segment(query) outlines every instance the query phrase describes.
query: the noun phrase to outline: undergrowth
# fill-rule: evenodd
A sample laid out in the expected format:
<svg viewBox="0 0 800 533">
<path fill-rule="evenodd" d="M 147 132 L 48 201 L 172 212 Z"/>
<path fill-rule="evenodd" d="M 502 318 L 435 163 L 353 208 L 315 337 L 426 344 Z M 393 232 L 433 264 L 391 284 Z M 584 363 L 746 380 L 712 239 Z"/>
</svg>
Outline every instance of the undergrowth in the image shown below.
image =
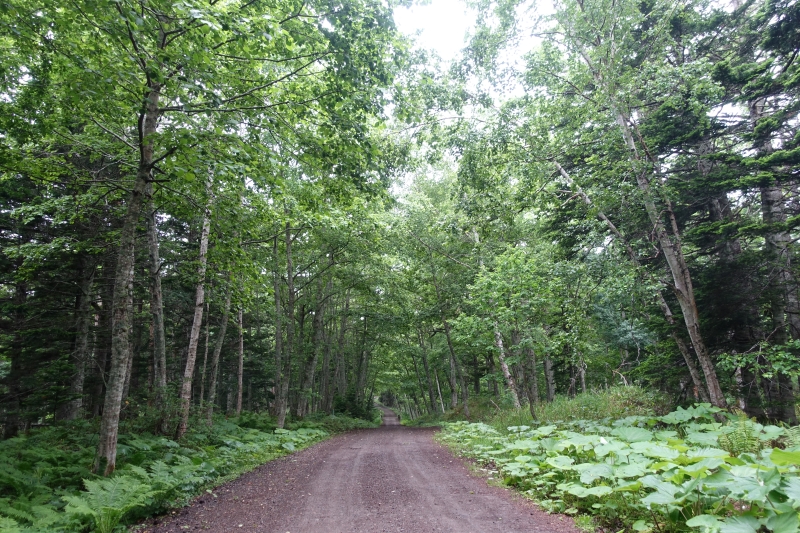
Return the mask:
<svg viewBox="0 0 800 533">
<path fill-rule="evenodd" d="M 445 424 L 439 438 L 461 454 L 477 459 L 507 484 L 517 488 L 550 511 L 582 516 L 579 523 L 584 530 L 597 526 L 604 530 L 664 533 L 695 531 L 699 533 L 796 533 L 800 528 L 800 448 L 797 444 L 798 429 L 763 425 L 740 415 L 726 414 L 706 403 L 658 416 L 654 413 L 576 420 L 562 415 L 575 409 L 555 409 L 563 419 L 533 422 L 499 428 L 496 424 L 514 417 L 494 418 L 494 424 L 461 422 Z"/>
<path fill-rule="evenodd" d="M 619 386 L 580 394 L 573 397 L 558 396 L 551 402 L 536 404 L 536 422 L 546 424 L 550 423 L 582 419 L 589 420 L 629 416 L 663 414 L 669 411 L 671 407 L 666 398 L 656 391 L 651 391 L 635 386 L 623 387 Z M 468 419 L 464 414 L 462 405 L 443 414 L 427 414 L 412 420 L 403 420 L 404 425 L 415 426 L 437 426 L 444 422 L 464 421 L 483 422 L 502 431 L 509 426 L 529 424 L 534 421 L 528 406 L 515 409 L 510 396 L 501 398 L 482 396 L 470 398 Z"/>
<path fill-rule="evenodd" d="M 90 472 L 97 440 L 97 426 L 89 421 L 79 421 L 35 430 L 30 433 L 0 442 L 0 530 L 4 533 L 35 533 L 96 531 L 102 533 L 111 533 L 121 522 L 137 520 L 186 503 L 193 495 L 236 477 L 272 459 L 303 448 L 332 434 L 358 428 L 375 426 L 371 422 L 339 416 L 316 416 L 287 424 L 287 429 L 275 429 L 274 420 L 264 414 L 244 413 L 237 419 L 217 419 L 210 429 L 200 419 L 181 441 L 144 433 L 122 433 L 119 437 L 117 470 L 111 478 L 97 477 Z"/>
</svg>

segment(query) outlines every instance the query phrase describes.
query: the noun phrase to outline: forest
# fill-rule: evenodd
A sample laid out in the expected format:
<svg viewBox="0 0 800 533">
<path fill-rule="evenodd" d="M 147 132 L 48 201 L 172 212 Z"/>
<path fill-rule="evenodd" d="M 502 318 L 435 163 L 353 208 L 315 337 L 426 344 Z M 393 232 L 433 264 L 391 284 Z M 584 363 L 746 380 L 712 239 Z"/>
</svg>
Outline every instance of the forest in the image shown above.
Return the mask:
<svg viewBox="0 0 800 533">
<path fill-rule="evenodd" d="M 0 0 L 0 444 L 10 455 L 24 436 L 61 428 L 82 428 L 84 464 L 74 478 L 109 476 L 132 456 L 131 434 L 146 434 L 176 445 L 221 427 L 270 427 L 303 443 L 320 437 L 305 422 L 337 415 L 371 421 L 376 397 L 409 419 L 475 418 L 476 405 L 518 410 L 536 421 L 549 402 L 629 386 L 657 396 L 664 412 L 700 403 L 710 424 L 725 412 L 795 427 L 800 389 L 800 132 L 800 5 L 794 0 L 530 0 L 481 0 L 471 5 L 479 15 L 459 58 L 446 63 L 397 30 L 392 10 L 407 4 L 375 0 Z M 11 486 L 27 466 L 0 466 L 0 520 L 25 521 Z"/>
</svg>

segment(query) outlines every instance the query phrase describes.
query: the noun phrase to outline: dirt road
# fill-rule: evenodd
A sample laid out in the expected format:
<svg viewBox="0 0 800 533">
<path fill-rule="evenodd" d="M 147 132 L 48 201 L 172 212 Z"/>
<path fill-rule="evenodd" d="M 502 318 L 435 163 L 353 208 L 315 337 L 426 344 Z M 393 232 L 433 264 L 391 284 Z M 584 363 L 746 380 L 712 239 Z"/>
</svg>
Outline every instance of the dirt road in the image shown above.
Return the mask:
<svg viewBox="0 0 800 533">
<path fill-rule="evenodd" d="M 545 514 L 504 489 L 487 485 L 486 481 L 470 474 L 466 464 L 431 439 L 435 430 L 408 428 L 399 425 L 397 416 L 385 409 L 384 425 L 378 429 L 353 432 L 338 436 L 303 451 L 269 463 L 216 490 L 216 499 L 209 495 L 199 498 L 190 506 L 144 529 L 153 533 L 174 533 L 205 530 L 214 532 L 253 531 L 268 533 L 357 533 L 390 532 L 424 533 L 431 532 L 458 533 L 577 533 L 569 519 Z"/>
</svg>

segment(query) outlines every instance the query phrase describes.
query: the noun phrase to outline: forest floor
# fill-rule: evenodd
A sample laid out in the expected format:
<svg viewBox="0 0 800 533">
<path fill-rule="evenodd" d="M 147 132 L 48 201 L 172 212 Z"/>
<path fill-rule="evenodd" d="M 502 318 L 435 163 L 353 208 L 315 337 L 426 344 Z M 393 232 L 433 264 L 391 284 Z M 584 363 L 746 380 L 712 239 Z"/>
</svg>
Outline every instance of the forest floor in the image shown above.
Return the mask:
<svg viewBox="0 0 800 533">
<path fill-rule="evenodd" d="M 408 428 L 400 425 L 394 413 L 384 408 L 383 425 L 378 429 L 359 430 L 340 435 L 302 451 L 268 463 L 194 500 L 190 506 L 139 526 L 140 533 L 180 533 L 188 531 L 290 533 L 352 533 L 395 532 L 418 533 L 436 532 L 453 533 L 578 533 L 570 518 L 545 513 L 528 501 L 471 473 L 468 462 L 454 456 L 433 439 L 434 428 Z"/>
</svg>

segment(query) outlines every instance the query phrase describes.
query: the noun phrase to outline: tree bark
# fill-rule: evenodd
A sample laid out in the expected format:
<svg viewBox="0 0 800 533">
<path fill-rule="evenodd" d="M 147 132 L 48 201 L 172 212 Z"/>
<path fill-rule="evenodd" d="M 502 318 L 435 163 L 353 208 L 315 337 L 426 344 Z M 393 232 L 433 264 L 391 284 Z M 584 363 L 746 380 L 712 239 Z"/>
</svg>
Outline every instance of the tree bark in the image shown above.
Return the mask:
<svg viewBox="0 0 800 533">
<path fill-rule="evenodd" d="M 362 318 L 364 324 L 358 368 L 356 387 L 356 396 L 359 407 L 365 401 L 367 380 L 368 372 L 369 352 L 367 348 L 367 333 L 368 321 L 366 316 Z"/>
<path fill-rule="evenodd" d="M 336 385 L 336 391 L 339 396 L 343 396 L 347 393 L 346 376 L 347 372 L 346 363 L 344 355 L 345 349 L 345 344 L 350 303 L 350 292 L 348 289 L 345 295 L 345 306 L 341 317 L 339 333 L 337 344 L 336 359 L 336 368 L 334 373 Z"/>
<path fill-rule="evenodd" d="M 444 318 L 442 318 L 450 359 L 451 373 L 455 374 L 454 378 L 458 378 L 462 393 L 462 400 L 464 407 L 464 416 L 469 419 L 468 395 L 468 391 L 460 362 L 456 355 L 452 341 L 450 323 Z M 452 407 L 455 408 L 457 401 L 457 393 L 455 396 L 455 403 L 451 398 Z M 451 380 L 451 387 L 454 383 L 455 379 Z"/>
<path fill-rule="evenodd" d="M 243 309 L 243 308 L 240 304 L 238 311 L 238 355 L 237 380 L 236 417 L 240 416 L 242 411 L 243 389 L 243 373 L 244 351 Z"/>
<path fill-rule="evenodd" d="M 312 356 L 302 386 L 298 403 L 297 412 L 297 416 L 306 416 L 308 407 L 316 374 L 316 369 L 323 343 L 324 329 L 325 294 L 329 293 L 331 289 L 332 279 L 327 284 L 325 293 L 323 293 L 321 283 L 319 287 L 312 325 Z"/>
<path fill-rule="evenodd" d="M 226 294 L 223 309 L 222 319 L 212 355 L 211 366 L 211 374 L 209 382 L 209 388 L 207 409 L 206 413 L 207 423 L 210 427 L 213 423 L 213 414 L 218 385 L 219 363 L 221 353 L 226 333 L 229 316 L 231 301 L 231 289 L 229 285 L 226 290 Z"/>
<path fill-rule="evenodd" d="M 195 295 L 194 315 L 190 332 L 187 357 L 179 399 L 180 405 L 180 418 L 175 438 L 180 439 L 186 433 L 191 403 L 192 382 L 200 333 L 202 325 L 205 296 L 205 281 L 207 265 L 207 256 L 210 227 L 211 192 L 209 183 L 206 188 L 209 193 L 208 204 L 204 213 L 200 241 L 198 275 Z"/>
<path fill-rule="evenodd" d="M 107 476 L 114 471 L 116 464 L 118 429 L 122 397 L 128 363 L 131 354 L 129 341 L 131 324 L 129 310 L 131 306 L 134 275 L 136 229 L 141 212 L 145 190 L 151 179 L 154 157 L 154 149 L 153 138 L 157 130 L 161 84 L 154 82 L 150 82 L 148 93 L 145 99 L 140 117 L 140 160 L 121 229 L 114 283 L 112 310 L 112 324 L 111 369 L 108 377 L 106 393 L 100 427 L 98 446 L 92 470 L 96 473 L 101 471 Z"/>
<path fill-rule="evenodd" d="M 442 396 L 440 384 L 438 376 L 438 372 L 434 371 L 435 380 L 437 385 L 438 397 L 441 409 L 441 413 L 445 413 L 445 409 Z"/>
<path fill-rule="evenodd" d="M 162 433 L 167 433 L 167 416 L 164 412 L 166 399 L 167 376 L 166 359 L 166 347 L 161 279 L 161 266 L 159 250 L 158 230 L 156 220 L 156 212 L 152 197 L 153 193 L 152 184 L 148 184 L 146 191 L 147 199 L 146 218 L 147 224 L 150 290 L 150 308 L 153 343 L 153 361 L 156 410 L 162 413 L 159 428 Z"/>
<path fill-rule="evenodd" d="M 96 263 L 91 259 L 85 256 L 81 260 L 81 279 L 76 310 L 76 335 L 72 357 L 74 372 L 71 378 L 69 391 L 70 400 L 61 406 L 59 420 L 74 420 L 78 418 L 83 404 L 83 395 L 86 365 L 90 358 L 89 339 L 89 334 L 92 317 L 91 295 L 96 271 Z"/>
<path fill-rule="evenodd" d="M 290 226 L 287 221 L 285 228 L 285 234 L 287 285 L 286 326 L 286 341 L 282 361 L 282 376 L 278 392 L 279 396 L 278 404 L 277 423 L 278 428 L 284 428 L 288 406 L 289 392 L 289 384 L 291 377 L 291 361 L 294 348 L 295 304 L 294 271 L 292 252 L 292 245 L 293 239 Z"/>
<path fill-rule="evenodd" d="M 282 315 L 283 313 L 280 294 L 281 290 L 280 277 L 280 260 L 278 246 L 278 238 L 275 237 L 273 243 L 273 257 L 274 261 L 273 278 L 273 282 L 275 313 L 275 349 L 274 351 L 275 359 L 274 393 L 273 413 L 277 418 L 281 410 L 281 393 L 283 386 L 284 375 L 283 374 L 283 338 Z"/>
<path fill-rule="evenodd" d="M 537 364 L 535 351 L 529 346 L 527 346 L 523 349 L 526 356 L 526 367 L 525 372 L 527 380 L 527 385 L 526 390 L 528 398 L 530 411 L 533 418 L 537 418 L 535 408 L 539 401 L 539 396 L 537 370 Z"/>
<path fill-rule="evenodd" d="M 438 411 L 436 404 L 435 394 L 427 354 L 427 348 L 424 339 L 422 329 L 417 328 L 417 332 L 418 340 L 421 351 L 421 355 L 427 383 L 431 414 Z"/>
<path fill-rule="evenodd" d="M 24 370 L 23 362 L 24 354 L 24 340 L 23 331 L 25 327 L 26 319 L 27 283 L 23 280 L 18 280 L 15 286 L 13 300 L 13 331 L 10 349 L 10 367 L 7 381 L 8 385 L 6 415 L 3 427 L 3 438 L 10 438 L 16 436 L 24 425 L 21 417 L 23 404 L 22 399 L 23 394 L 22 381 Z"/>
<path fill-rule="evenodd" d="M 552 358 L 547 356 L 544 359 L 544 370 L 546 386 L 546 396 L 547 402 L 553 402 L 555 395 L 555 379 Z"/>
<path fill-rule="evenodd" d="M 207 298 L 205 317 L 206 325 L 205 334 L 204 353 L 200 376 L 199 406 L 203 407 L 205 388 L 207 364 L 209 351 L 210 329 L 210 304 Z"/>
<path fill-rule="evenodd" d="M 494 329 L 495 345 L 498 350 L 498 358 L 507 386 L 512 397 L 513 405 L 517 409 L 521 407 L 518 394 L 517 389 L 505 358 L 505 351 L 501 334 L 497 322 L 494 322 Z"/>
<path fill-rule="evenodd" d="M 324 333 L 324 346 L 323 361 L 320 380 L 319 401 L 319 410 L 326 413 L 330 413 L 331 409 L 332 401 L 330 372 L 333 336 L 334 327 L 331 322 L 327 329 L 328 331 Z"/>
</svg>

